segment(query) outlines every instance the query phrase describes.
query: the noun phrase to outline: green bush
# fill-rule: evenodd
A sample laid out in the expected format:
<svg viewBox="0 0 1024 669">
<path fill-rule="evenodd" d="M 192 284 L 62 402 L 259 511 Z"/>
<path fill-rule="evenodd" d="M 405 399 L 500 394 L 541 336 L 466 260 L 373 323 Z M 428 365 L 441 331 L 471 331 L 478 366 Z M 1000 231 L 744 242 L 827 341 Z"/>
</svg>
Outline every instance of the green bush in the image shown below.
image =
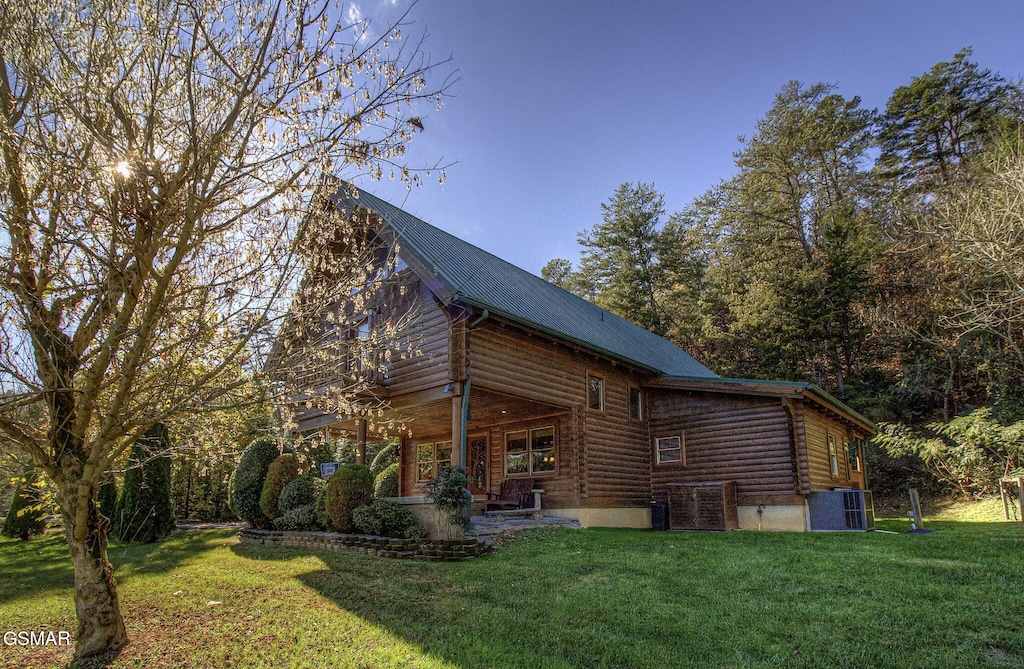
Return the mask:
<svg viewBox="0 0 1024 669">
<path fill-rule="evenodd" d="M 401 538 L 406 537 L 411 528 L 418 528 L 417 519 L 409 509 L 393 501 L 381 499 L 375 499 L 368 505 L 362 506 L 354 510 L 352 515 L 355 528 L 362 534 Z"/>
<path fill-rule="evenodd" d="M 283 512 L 278 518 L 274 519 L 273 524 L 276 529 L 287 531 L 305 531 L 316 530 L 320 528 L 317 518 L 316 508 L 314 502 L 306 505 L 297 507 Z"/>
<path fill-rule="evenodd" d="M 371 473 L 375 479 L 386 469 L 393 464 L 397 465 L 398 459 L 398 451 L 396 443 L 387 443 L 380 448 L 374 457 L 370 466 Z"/>
<path fill-rule="evenodd" d="M 427 501 L 433 503 L 441 516 L 448 516 L 450 524 L 468 530 L 472 500 L 472 496 L 468 490 L 470 479 L 466 476 L 465 469 L 458 467 L 445 467 L 438 472 L 438 476 L 428 484 L 429 490 L 426 497 Z"/>
<path fill-rule="evenodd" d="M 277 446 L 268 441 L 256 441 L 246 448 L 241 457 L 232 479 L 230 491 L 231 509 L 239 517 L 250 524 L 253 528 L 264 529 L 271 527 L 271 521 L 265 516 L 260 508 L 260 498 L 269 465 L 281 454 Z"/>
<path fill-rule="evenodd" d="M 107 518 L 113 519 L 116 512 L 116 508 L 118 493 L 116 482 L 113 474 L 108 473 L 104 478 L 99 489 L 97 503 L 100 513 Z"/>
<path fill-rule="evenodd" d="M 326 509 L 334 529 L 340 532 L 352 532 L 354 528 L 352 521 L 352 513 L 356 508 L 368 504 L 373 498 L 373 478 L 368 467 L 356 464 L 342 465 L 328 480 L 326 500 Z"/>
<path fill-rule="evenodd" d="M 376 477 L 374 483 L 374 497 L 380 498 L 389 497 L 397 497 L 399 494 L 399 464 L 395 462 L 382 470 Z"/>
<path fill-rule="evenodd" d="M 30 471 L 21 478 L 17 486 L 12 499 L 10 510 L 3 525 L 2 534 L 7 537 L 27 540 L 34 536 L 42 534 L 45 529 L 45 513 L 40 495 L 43 485 L 36 472 Z"/>
<path fill-rule="evenodd" d="M 273 520 L 280 516 L 279 499 L 284 487 L 299 476 L 299 463 L 295 455 L 291 453 L 286 453 L 279 456 L 269 465 L 260 496 L 260 509 L 267 518 Z"/>
<path fill-rule="evenodd" d="M 329 531 L 333 529 L 333 523 L 327 511 L 327 498 L 328 482 L 324 480 L 324 485 L 318 488 L 314 504 L 317 523 L 320 528 Z"/>
<path fill-rule="evenodd" d="M 308 475 L 298 477 L 287 483 L 282 490 L 278 502 L 278 507 L 282 515 L 288 511 L 301 507 L 315 504 L 319 489 L 326 486 L 326 482 L 316 476 Z"/>
<path fill-rule="evenodd" d="M 121 541 L 148 543 L 167 537 L 174 531 L 175 523 L 174 509 L 171 497 L 171 459 L 167 454 L 169 447 L 169 437 L 165 426 L 157 423 L 133 444 L 121 492 L 116 504 L 113 520 L 113 528 L 116 535 Z"/>
</svg>

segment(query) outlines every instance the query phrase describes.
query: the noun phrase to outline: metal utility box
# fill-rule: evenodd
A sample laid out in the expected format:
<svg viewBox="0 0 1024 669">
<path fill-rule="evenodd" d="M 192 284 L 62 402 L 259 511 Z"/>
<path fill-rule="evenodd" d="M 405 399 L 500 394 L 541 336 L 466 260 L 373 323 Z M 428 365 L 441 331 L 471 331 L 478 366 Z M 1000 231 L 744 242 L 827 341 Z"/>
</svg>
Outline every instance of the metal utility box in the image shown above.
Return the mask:
<svg viewBox="0 0 1024 669">
<path fill-rule="evenodd" d="M 829 491 L 810 493 L 807 499 L 811 531 L 869 531 L 874 529 L 874 517 L 872 497 L 870 491 L 838 489 Z"/>
</svg>

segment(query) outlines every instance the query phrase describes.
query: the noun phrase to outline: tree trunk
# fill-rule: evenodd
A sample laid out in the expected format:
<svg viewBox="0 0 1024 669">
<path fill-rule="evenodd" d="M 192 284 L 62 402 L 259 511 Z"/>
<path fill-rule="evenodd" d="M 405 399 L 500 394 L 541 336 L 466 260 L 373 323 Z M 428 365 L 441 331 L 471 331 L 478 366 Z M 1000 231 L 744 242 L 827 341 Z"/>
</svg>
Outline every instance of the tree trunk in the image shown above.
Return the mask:
<svg viewBox="0 0 1024 669">
<path fill-rule="evenodd" d="M 90 500 L 90 511 L 88 517 L 88 532 L 82 541 L 75 540 L 75 513 L 68 513 L 69 506 L 64 505 L 65 534 L 74 568 L 74 595 L 78 625 L 76 636 L 75 660 L 118 651 L 128 643 L 112 568 L 107 558 L 108 534 L 110 522 L 99 514 L 95 504 Z"/>
</svg>

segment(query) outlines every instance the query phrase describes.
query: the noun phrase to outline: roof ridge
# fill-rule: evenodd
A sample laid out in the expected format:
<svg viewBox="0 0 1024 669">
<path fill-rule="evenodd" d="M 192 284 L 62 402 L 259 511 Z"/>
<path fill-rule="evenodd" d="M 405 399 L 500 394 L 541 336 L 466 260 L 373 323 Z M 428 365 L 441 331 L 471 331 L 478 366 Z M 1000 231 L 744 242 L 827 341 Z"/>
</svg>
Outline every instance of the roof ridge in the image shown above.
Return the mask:
<svg viewBox="0 0 1024 669">
<path fill-rule="evenodd" d="M 354 207 L 362 205 L 378 214 L 398 241 L 434 273 L 449 293 L 482 308 L 486 308 L 529 326 L 611 356 L 657 372 L 715 379 L 714 373 L 672 342 L 499 257 L 413 215 L 348 182 L 342 181 L 334 202 L 343 201 Z"/>
</svg>

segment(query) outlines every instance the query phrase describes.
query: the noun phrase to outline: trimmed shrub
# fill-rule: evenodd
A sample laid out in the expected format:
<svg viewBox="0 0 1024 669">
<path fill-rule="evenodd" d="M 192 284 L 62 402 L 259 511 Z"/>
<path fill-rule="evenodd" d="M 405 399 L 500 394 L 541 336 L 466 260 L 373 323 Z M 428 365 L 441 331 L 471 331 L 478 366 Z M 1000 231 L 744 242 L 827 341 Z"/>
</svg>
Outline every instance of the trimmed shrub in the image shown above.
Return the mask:
<svg viewBox="0 0 1024 669">
<path fill-rule="evenodd" d="M 332 521 L 327 511 L 327 506 L 326 502 L 327 498 L 328 482 L 324 480 L 324 485 L 317 490 L 316 498 L 314 503 L 317 523 L 319 527 L 325 530 L 333 530 L 333 525 Z"/>
<path fill-rule="evenodd" d="M 34 536 L 42 534 L 45 529 L 45 513 L 40 496 L 42 485 L 36 472 L 31 470 L 25 474 L 18 484 L 13 496 L 10 510 L 3 525 L 2 534 L 7 537 L 27 540 Z"/>
<path fill-rule="evenodd" d="M 371 504 L 355 509 L 352 514 L 354 527 L 363 534 L 400 538 L 407 538 L 407 534 L 411 528 L 418 528 L 417 520 L 410 510 L 400 504 L 389 500 L 379 499 L 374 499 Z"/>
<path fill-rule="evenodd" d="M 169 448 L 169 436 L 165 426 L 157 422 L 133 445 L 121 492 L 117 502 L 112 520 L 114 532 L 119 539 L 126 542 L 150 543 L 169 536 L 175 529 L 175 519 L 171 493 L 171 458 L 166 455 Z"/>
<path fill-rule="evenodd" d="M 319 489 L 326 486 L 326 482 L 318 477 L 308 475 L 298 477 L 287 483 L 281 492 L 278 502 L 278 507 L 282 515 L 290 510 L 309 505 L 315 505 Z"/>
<path fill-rule="evenodd" d="M 100 512 L 103 516 L 112 519 L 116 512 L 116 508 L 118 493 L 116 482 L 113 475 L 108 473 L 104 478 L 98 492 L 97 504 Z"/>
<path fill-rule="evenodd" d="M 255 529 L 270 529 L 271 523 L 260 508 L 260 498 L 269 465 L 280 455 L 280 451 L 273 443 L 265 441 L 256 441 L 246 448 L 241 457 L 232 479 L 230 491 L 231 508 L 233 512 Z"/>
<path fill-rule="evenodd" d="M 279 456 L 269 465 L 260 496 L 260 509 L 267 518 L 273 520 L 280 516 L 279 499 L 284 487 L 299 476 L 299 463 L 295 455 L 291 453 L 286 453 Z"/>
<path fill-rule="evenodd" d="M 368 504 L 373 498 L 373 478 L 368 467 L 356 464 L 342 465 L 328 480 L 326 500 L 326 510 L 332 522 L 333 528 L 340 532 L 348 533 L 353 531 L 352 513 L 356 508 Z"/>
<path fill-rule="evenodd" d="M 397 497 L 399 494 L 399 464 L 395 462 L 382 470 L 376 477 L 374 483 L 374 497 L 380 498 L 389 497 Z"/>
<path fill-rule="evenodd" d="M 376 480 L 383 471 L 393 464 L 397 465 L 398 459 L 397 443 L 388 443 L 378 450 L 370 466 L 371 473 Z"/>
<path fill-rule="evenodd" d="M 470 482 L 463 467 L 445 467 L 438 472 L 438 476 L 428 484 L 429 491 L 426 497 L 427 501 L 433 503 L 437 509 L 443 526 L 444 517 L 448 517 L 448 537 L 453 538 L 452 528 L 457 527 L 464 531 L 469 527 L 472 500 L 472 496 L 468 489 Z"/>
<path fill-rule="evenodd" d="M 314 502 L 306 505 L 297 507 L 283 512 L 280 516 L 273 521 L 274 527 L 277 529 L 287 531 L 306 531 L 319 529 L 316 508 Z"/>
</svg>

